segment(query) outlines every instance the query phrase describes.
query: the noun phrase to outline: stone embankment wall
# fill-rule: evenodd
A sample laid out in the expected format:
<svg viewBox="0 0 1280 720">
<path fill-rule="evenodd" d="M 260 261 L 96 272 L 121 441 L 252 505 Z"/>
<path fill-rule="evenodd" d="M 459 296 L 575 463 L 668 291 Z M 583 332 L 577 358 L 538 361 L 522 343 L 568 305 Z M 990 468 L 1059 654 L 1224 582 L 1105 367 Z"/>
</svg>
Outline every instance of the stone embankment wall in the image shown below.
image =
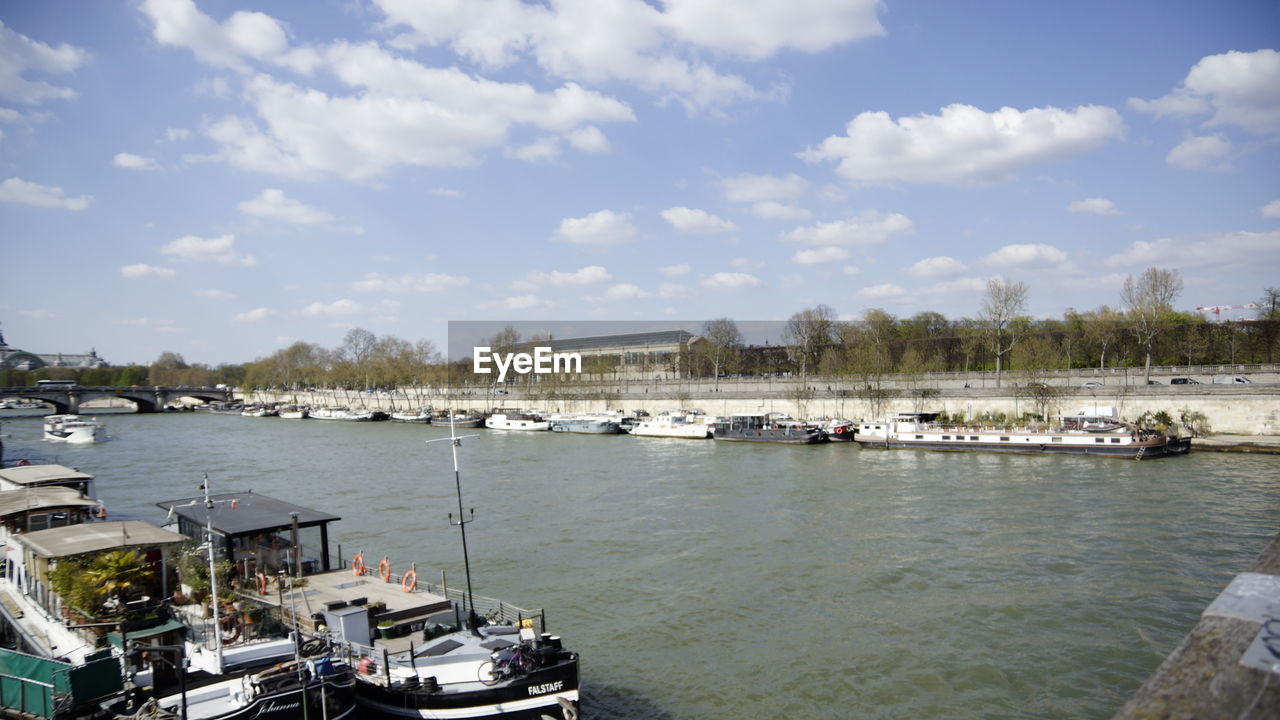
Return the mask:
<svg viewBox="0 0 1280 720">
<path fill-rule="evenodd" d="M 802 418 L 817 417 L 873 419 L 908 411 L 944 412 L 971 418 L 1000 413 L 1011 419 L 1040 411 L 1035 399 L 1010 387 L 1014 381 L 1006 381 L 1003 388 L 996 388 L 990 377 L 979 380 L 987 387 L 964 387 L 965 383 L 899 383 L 882 388 L 889 397 L 874 402 L 858 395 L 867 393 L 850 384 L 810 378 L 808 391 L 801 392 L 794 380 L 757 380 L 714 383 L 669 381 L 563 384 L 529 393 L 514 386 L 502 393 L 493 388 L 463 389 L 427 388 L 388 392 L 325 391 L 282 393 L 254 392 L 249 401 L 292 402 L 317 406 L 336 404 L 391 411 L 421 406 L 454 407 L 479 410 L 533 408 L 548 412 L 646 411 L 653 414 L 666 410 L 695 409 L 714 415 L 779 412 Z M 1280 373 L 1251 376 L 1255 383 L 1247 385 L 1199 385 L 1157 385 L 1115 384 L 1115 377 L 1101 387 L 1083 388 L 1078 382 L 1054 387 L 1048 415 L 1074 414 L 1087 405 L 1115 406 L 1123 419 L 1134 419 L 1146 412 L 1166 412 L 1176 421 L 1183 412 L 1202 412 L 1214 433 L 1249 435 L 1280 435 Z"/>
</svg>

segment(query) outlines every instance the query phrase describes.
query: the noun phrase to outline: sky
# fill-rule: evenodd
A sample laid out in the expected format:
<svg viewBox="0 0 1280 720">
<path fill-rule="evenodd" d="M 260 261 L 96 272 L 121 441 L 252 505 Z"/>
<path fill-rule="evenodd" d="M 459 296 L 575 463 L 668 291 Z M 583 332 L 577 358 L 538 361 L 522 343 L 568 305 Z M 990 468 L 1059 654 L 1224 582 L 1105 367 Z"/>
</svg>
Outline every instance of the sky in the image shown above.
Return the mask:
<svg viewBox="0 0 1280 720">
<path fill-rule="evenodd" d="M 1122 282 L 1152 266 L 1177 270 L 1185 282 L 1178 309 L 1250 303 L 1280 281 L 1280 5 L 1270 1 L 953 2 L 946 0 L 323 0 L 251 3 L 246 0 L 71 0 L 0 3 L 0 330 L 9 344 L 36 353 L 95 351 L 113 364 L 150 362 L 166 351 L 206 364 L 251 362 L 300 340 L 334 348 L 352 328 L 445 346 L 448 321 L 784 319 L 821 302 L 849 321 L 876 307 L 901 318 L 932 310 L 954 319 L 977 316 L 989 278 L 1028 284 L 1028 313 L 1043 318 L 1120 303 Z"/>
</svg>

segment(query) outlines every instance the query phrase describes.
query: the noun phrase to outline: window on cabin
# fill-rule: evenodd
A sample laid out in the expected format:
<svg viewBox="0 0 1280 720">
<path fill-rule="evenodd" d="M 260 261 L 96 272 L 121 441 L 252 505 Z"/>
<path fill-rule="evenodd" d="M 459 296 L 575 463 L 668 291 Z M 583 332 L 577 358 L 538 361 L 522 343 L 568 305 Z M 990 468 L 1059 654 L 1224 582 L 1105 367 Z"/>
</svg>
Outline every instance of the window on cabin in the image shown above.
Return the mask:
<svg viewBox="0 0 1280 720">
<path fill-rule="evenodd" d="M 1118 438 L 1111 438 L 1110 441 L 1112 443 L 1120 443 L 1122 439 Z"/>
<path fill-rule="evenodd" d="M 915 435 L 914 438 L 918 440 L 923 440 L 925 436 L 917 434 L 919 435 Z"/>
<path fill-rule="evenodd" d="M 944 435 L 940 438 L 943 440 L 949 440 L 952 438 L 948 435 Z"/>
<path fill-rule="evenodd" d="M 1060 443 L 1063 442 L 1063 438 L 1059 436 L 1056 436 L 1052 438 L 1052 442 L 1056 443 Z"/>
<path fill-rule="evenodd" d="M 1010 441 L 1010 437 L 1007 436 L 1003 436 L 998 439 L 1001 441 Z"/>
<path fill-rule="evenodd" d="M 1095 438 L 1095 443 L 1105 443 L 1106 439 L 1104 438 Z"/>
<path fill-rule="evenodd" d="M 978 441 L 980 437 L 976 436 L 971 436 L 970 435 L 969 440 L 974 441 Z"/>
</svg>

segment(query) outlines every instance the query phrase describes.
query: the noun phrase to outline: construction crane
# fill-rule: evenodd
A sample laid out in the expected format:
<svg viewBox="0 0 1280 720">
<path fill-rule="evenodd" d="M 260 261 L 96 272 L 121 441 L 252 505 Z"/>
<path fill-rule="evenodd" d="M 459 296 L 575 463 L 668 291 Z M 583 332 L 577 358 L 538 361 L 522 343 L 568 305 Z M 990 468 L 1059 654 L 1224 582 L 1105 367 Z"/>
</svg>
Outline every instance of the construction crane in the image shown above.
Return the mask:
<svg viewBox="0 0 1280 720">
<path fill-rule="evenodd" d="M 1248 303 L 1244 304 L 1223 305 L 1199 307 L 1195 308 L 1196 312 L 1213 312 L 1215 321 L 1221 321 L 1220 313 L 1225 310 L 1228 311 L 1236 309 L 1255 309 L 1259 307 L 1256 303 Z"/>
</svg>

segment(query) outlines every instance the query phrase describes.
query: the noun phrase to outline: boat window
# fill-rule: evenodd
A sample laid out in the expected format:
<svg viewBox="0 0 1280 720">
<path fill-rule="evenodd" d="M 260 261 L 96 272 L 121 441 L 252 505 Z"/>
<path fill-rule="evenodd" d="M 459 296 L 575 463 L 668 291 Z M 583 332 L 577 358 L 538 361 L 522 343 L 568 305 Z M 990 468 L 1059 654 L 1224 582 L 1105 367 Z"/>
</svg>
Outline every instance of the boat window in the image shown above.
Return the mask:
<svg viewBox="0 0 1280 720">
<path fill-rule="evenodd" d="M 924 436 L 919 434 L 914 436 L 916 440 L 923 440 L 924 438 Z"/>
<path fill-rule="evenodd" d="M 1009 441 L 1010 439 L 1010 437 L 1006 436 L 1002 436 L 998 439 L 1001 441 Z"/>
<path fill-rule="evenodd" d="M 976 436 L 969 436 L 969 440 L 974 441 L 978 441 L 980 437 Z"/>
<path fill-rule="evenodd" d="M 1095 443 L 1105 443 L 1106 439 L 1104 438 L 1095 438 Z"/>
<path fill-rule="evenodd" d="M 948 435 L 943 435 L 941 439 L 944 440 L 949 440 L 952 438 Z"/>
<path fill-rule="evenodd" d="M 1052 438 L 1052 442 L 1059 443 L 1063 442 L 1063 438 L 1060 436 L 1056 436 Z"/>
<path fill-rule="evenodd" d="M 1109 440 L 1113 443 L 1120 443 L 1122 439 L 1118 438 L 1112 438 Z"/>
</svg>

